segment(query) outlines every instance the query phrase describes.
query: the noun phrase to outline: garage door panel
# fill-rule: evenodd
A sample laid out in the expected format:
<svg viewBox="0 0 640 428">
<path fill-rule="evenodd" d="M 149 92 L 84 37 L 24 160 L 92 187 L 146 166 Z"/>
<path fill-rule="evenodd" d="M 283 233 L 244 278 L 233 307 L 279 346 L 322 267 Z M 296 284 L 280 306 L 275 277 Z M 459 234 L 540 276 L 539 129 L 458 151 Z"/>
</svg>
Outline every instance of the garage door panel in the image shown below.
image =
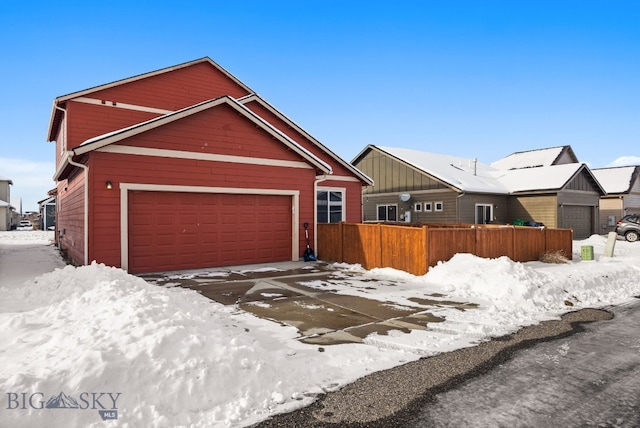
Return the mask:
<svg viewBox="0 0 640 428">
<path fill-rule="evenodd" d="M 291 218 L 291 196 L 178 193 L 133 191 L 129 197 L 129 270 L 136 273 L 166 270 L 172 270 L 290 260 L 292 243 Z"/>
<path fill-rule="evenodd" d="M 593 228 L 593 216 L 592 214 L 593 208 L 589 206 L 564 206 L 563 208 L 564 226 L 573 229 L 573 235 L 574 239 L 583 239 L 587 238 L 592 234 Z"/>
</svg>

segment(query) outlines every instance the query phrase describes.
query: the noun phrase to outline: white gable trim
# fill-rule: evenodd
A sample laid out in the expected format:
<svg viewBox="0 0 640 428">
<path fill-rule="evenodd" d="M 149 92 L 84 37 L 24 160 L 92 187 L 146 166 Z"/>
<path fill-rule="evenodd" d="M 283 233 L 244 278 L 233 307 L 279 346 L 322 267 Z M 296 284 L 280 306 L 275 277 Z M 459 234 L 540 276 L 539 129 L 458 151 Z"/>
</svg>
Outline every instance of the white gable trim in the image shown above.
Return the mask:
<svg viewBox="0 0 640 428">
<path fill-rule="evenodd" d="M 332 168 L 326 163 L 254 113 L 229 96 L 225 96 L 203 102 L 172 113 L 121 129 L 86 140 L 79 146 L 73 149 L 74 154 L 79 155 L 98 149 L 119 141 L 145 132 L 194 114 L 222 104 L 228 105 L 257 125 L 325 174 L 332 174 Z"/>
<path fill-rule="evenodd" d="M 97 149 L 96 151 L 101 152 L 131 155 L 148 156 L 171 158 L 201 160 L 233 163 L 293 168 L 313 169 L 308 163 L 300 161 L 293 161 L 274 159 L 249 157 L 228 155 L 212 154 L 183 151 L 160 149 L 137 147 L 114 144 Z"/>
<path fill-rule="evenodd" d="M 292 120 L 274 107 L 265 100 L 256 94 L 251 94 L 237 100 L 242 105 L 246 104 L 252 101 L 256 102 L 299 132 L 335 160 L 347 169 L 352 172 L 368 185 L 374 185 L 373 180 L 354 166 L 344 160 L 321 143 L 305 130 Z"/>
</svg>

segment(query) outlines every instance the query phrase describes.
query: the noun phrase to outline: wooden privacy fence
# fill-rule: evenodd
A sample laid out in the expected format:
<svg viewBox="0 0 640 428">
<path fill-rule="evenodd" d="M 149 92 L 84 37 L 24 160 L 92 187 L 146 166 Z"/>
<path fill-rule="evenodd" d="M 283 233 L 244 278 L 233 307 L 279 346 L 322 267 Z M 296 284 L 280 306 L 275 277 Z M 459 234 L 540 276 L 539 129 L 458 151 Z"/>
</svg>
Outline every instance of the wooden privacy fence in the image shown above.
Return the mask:
<svg viewBox="0 0 640 428">
<path fill-rule="evenodd" d="M 322 260 L 354 264 L 358 263 L 367 269 L 378 267 L 390 267 L 418 275 L 423 275 L 440 261 L 447 261 L 457 253 L 469 253 L 486 258 L 494 258 L 506 256 L 515 261 L 523 262 L 538 260 L 544 252 L 559 251 L 570 259 L 572 255 L 572 230 L 517 226 L 471 225 L 439 225 L 418 227 L 382 224 L 367 224 L 334 223 L 330 224 L 318 224 L 318 258 Z"/>
</svg>

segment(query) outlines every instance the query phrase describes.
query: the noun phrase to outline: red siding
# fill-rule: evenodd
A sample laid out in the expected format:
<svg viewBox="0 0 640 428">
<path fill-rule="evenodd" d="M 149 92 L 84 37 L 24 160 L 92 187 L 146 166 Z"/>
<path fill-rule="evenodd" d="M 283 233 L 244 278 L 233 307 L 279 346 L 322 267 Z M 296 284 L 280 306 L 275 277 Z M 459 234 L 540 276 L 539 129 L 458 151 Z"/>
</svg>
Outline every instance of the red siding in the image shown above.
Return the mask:
<svg viewBox="0 0 640 428">
<path fill-rule="evenodd" d="M 154 118 L 160 116 L 159 114 L 143 112 L 119 108 L 75 102 L 68 102 L 67 111 L 68 116 L 74 119 L 69 121 L 67 133 L 67 150 L 73 149 L 88 139 L 137 124 Z"/>
<path fill-rule="evenodd" d="M 333 158 L 329 156 L 315 144 L 306 137 L 280 119 L 280 118 L 272 113 L 257 102 L 253 101 L 245 104 L 245 106 L 258 115 L 277 128 L 299 144 L 332 167 L 334 175 L 353 177 L 353 173 Z"/>
<path fill-rule="evenodd" d="M 84 262 L 84 171 L 78 170 L 66 180 L 58 183 L 59 210 L 57 214 L 56 224 L 58 233 L 58 242 L 60 249 L 65 251 L 74 264 L 82 265 Z"/>
<path fill-rule="evenodd" d="M 232 188 L 253 188 L 295 190 L 300 191 L 300 223 L 313 222 L 314 200 L 313 196 L 314 168 L 295 168 L 208 161 L 197 159 L 185 159 L 92 152 L 90 169 L 93 192 L 90 209 L 90 226 L 93 242 L 89 257 L 114 266 L 120 266 L 120 235 L 114 231 L 120 231 L 120 200 L 119 183 L 140 183 L 165 185 L 198 186 Z M 121 145 L 169 149 L 199 153 L 206 153 L 301 161 L 301 157 L 287 149 L 284 145 L 227 106 L 223 105 L 121 141 Z M 300 232 L 299 247 L 301 254 L 305 247 L 304 234 Z M 107 190 L 104 183 L 108 180 L 114 183 L 114 190 Z"/>
<path fill-rule="evenodd" d="M 298 217 L 300 226 L 298 247 L 301 255 L 306 245 L 302 223 L 313 223 L 315 170 L 311 168 L 296 168 L 208 161 L 199 159 L 180 159 L 97 152 L 89 152 L 89 259 L 116 266 L 120 266 L 120 183 L 140 183 L 165 185 L 294 190 L 300 191 Z M 217 154 L 305 162 L 301 157 L 229 106 L 222 105 L 177 121 L 119 142 L 120 145 L 166 149 L 208 154 Z M 174 111 L 207 100 L 226 95 L 238 98 L 248 95 L 247 91 L 209 63 L 198 64 L 83 95 L 89 98 Z M 71 99 L 67 104 L 67 142 L 69 150 L 90 138 L 154 118 L 160 114 L 115 107 L 75 102 Z M 61 245 L 77 263 L 83 262 L 83 176 L 70 176 L 66 191 L 63 184 L 59 185 L 60 210 L 58 220 L 58 228 L 67 232 L 59 238 Z M 256 103 L 250 103 L 254 111 L 332 167 L 336 176 L 354 177 L 351 171 L 325 153 L 312 142 Z M 347 222 L 361 221 L 361 182 L 332 180 L 323 182 L 320 186 L 346 188 L 347 192 Z M 113 182 L 113 190 L 107 190 L 104 183 L 108 180 Z M 312 227 L 309 239 L 314 240 Z"/>
<path fill-rule="evenodd" d="M 236 98 L 240 98 L 249 94 L 245 89 L 238 85 L 215 67 L 208 63 L 199 63 L 189 67 L 183 68 L 149 77 L 92 93 L 86 97 L 101 99 L 174 111 L 211 99 L 226 95 Z"/>
<path fill-rule="evenodd" d="M 304 162 L 303 158 L 290 150 L 282 143 L 260 128 L 229 106 L 223 104 L 174 122 L 122 141 L 117 144 L 171 150 L 188 151 L 200 153 L 229 155 L 298 161 Z"/>
</svg>

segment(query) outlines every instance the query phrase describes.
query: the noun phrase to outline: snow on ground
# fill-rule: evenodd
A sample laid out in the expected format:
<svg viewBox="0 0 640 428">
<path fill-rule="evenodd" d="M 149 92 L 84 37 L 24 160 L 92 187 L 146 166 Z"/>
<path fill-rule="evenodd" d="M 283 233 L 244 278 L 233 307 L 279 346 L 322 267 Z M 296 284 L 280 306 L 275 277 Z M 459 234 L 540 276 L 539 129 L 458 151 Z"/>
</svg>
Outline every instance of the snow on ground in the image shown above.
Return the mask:
<svg viewBox="0 0 640 428">
<path fill-rule="evenodd" d="M 416 299 L 437 299 L 478 304 L 477 308 L 463 311 L 443 305 L 430 312 L 446 319 L 427 330 L 369 336 L 364 343 L 320 347 L 297 342 L 297 329 L 260 319 L 233 306 L 220 305 L 189 289 L 152 285 L 121 270 L 97 264 L 76 268 L 64 265 L 50 243 L 51 232 L 0 232 L 0 382 L 3 386 L 0 418 L 6 426 L 111 426 L 117 417 L 117 426 L 134 427 L 189 426 L 198 427 L 251 425 L 272 415 L 309 405 L 318 395 L 340 387 L 364 375 L 426 356 L 468 346 L 583 307 L 603 307 L 624 302 L 640 294 L 640 244 L 617 241 L 614 258 L 602 257 L 606 238 L 595 235 L 587 240 L 574 242 L 574 260 L 568 264 L 516 263 L 505 257 L 489 260 L 462 253 L 419 277 L 388 268 L 367 271 L 356 265 L 335 265 L 337 280 L 329 284 L 311 280 L 306 285 L 403 305 L 416 306 Z M 595 261 L 580 261 L 580 248 L 584 245 L 594 246 Z"/>
</svg>

